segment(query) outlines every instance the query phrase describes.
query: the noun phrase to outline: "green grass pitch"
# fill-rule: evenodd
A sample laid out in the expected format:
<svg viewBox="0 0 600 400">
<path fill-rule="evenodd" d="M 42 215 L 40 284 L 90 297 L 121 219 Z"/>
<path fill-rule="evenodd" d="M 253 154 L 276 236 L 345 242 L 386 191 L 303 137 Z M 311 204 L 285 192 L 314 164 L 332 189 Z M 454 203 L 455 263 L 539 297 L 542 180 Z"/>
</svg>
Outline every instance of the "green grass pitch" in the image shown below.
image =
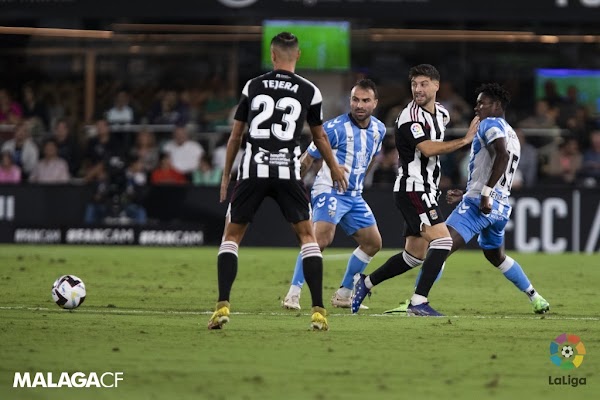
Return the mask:
<svg viewBox="0 0 600 400">
<path fill-rule="evenodd" d="M 309 332 L 310 293 L 304 288 L 300 313 L 281 309 L 280 302 L 288 287 L 298 249 L 241 248 L 238 276 L 232 290 L 232 318 L 223 331 L 207 331 L 206 324 L 217 297 L 216 248 L 177 248 L 30 246 L 0 245 L 0 399 L 441 399 L 596 399 L 600 382 L 600 259 L 599 255 L 510 254 L 521 263 L 537 290 L 551 303 L 551 312 L 544 316 L 533 315 L 529 301 L 496 270 L 488 265 L 480 252 L 460 251 L 449 259 L 445 273 L 429 295 L 432 305 L 449 316 L 442 318 L 423 318 L 382 315 L 383 311 L 410 297 L 416 272 L 411 272 L 377 286 L 365 304 L 371 308 L 352 317 L 348 310 L 329 308 L 330 332 Z M 124 372 L 123 381 L 115 388 L 12 388 L 14 372 L 60 372 Z M 564 332 L 579 335 L 587 350 L 582 366 L 565 372 L 550 362 L 549 346 L 555 337 Z M 80 308 L 71 312 L 59 309 L 51 300 L 50 286 L 62 274 L 75 274 L 85 281 L 88 297 Z M 341 278 L 351 249 L 328 249 L 324 254 L 324 298 L 327 305 Z M 586 386 L 549 385 L 549 378 L 568 376 L 586 379 Z M 380 265 L 393 251 L 380 253 L 368 267 L 367 273 Z"/>
</svg>

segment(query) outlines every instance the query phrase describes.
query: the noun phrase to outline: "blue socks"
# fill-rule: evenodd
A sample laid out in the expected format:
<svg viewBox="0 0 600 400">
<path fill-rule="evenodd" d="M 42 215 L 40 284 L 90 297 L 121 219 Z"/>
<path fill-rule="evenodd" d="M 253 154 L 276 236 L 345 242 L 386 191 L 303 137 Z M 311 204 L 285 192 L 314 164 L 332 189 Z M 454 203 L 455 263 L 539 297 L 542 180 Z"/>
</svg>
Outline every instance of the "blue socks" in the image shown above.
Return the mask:
<svg viewBox="0 0 600 400">
<path fill-rule="evenodd" d="M 303 285 L 305 281 L 304 277 L 303 266 L 302 255 L 303 254 L 299 253 L 297 258 L 293 276 L 292 281 L 292 285 L 295 286 L 302 288 Z"/>
<path fill-rule="evenodd" d="M 352 289 L 354 285 L 353 282 L 353 278 L 355 274 L 364 272 L 368 264 L 372 258 L 359 248 L 356 248 L 352 254 L 348 262 L 345 274 L 342 281 L 342 287 Z M 297 258 L 291 284 L 294 286 L 302 287 L 305 281 L 301 254 L 299 254 Z"/>
<path fill-rule="evenodd" d="M 510 281 L 521 291 L 527 292 L 527 291 L 532 289 L 531 284 L 528 278 L 524 272 L 521 266 L 515 260 L 508 256 L 507 255 L 502 264 L 497 267 L 503 273 L 506 278 Z M 440 279 L 444 270 L 445 262 L 441 270 L 436 279 L 436 283 Z M 421 276 L 421 271 L 420 269 L 415 283 L 415 287 L 417 285 Z M 528 294 L 531 298 L 531 293 L 527 293 Z"/>
<path fill-rule="evenodd" d="M 353 289 L 354 285 L 353 278 L 355 274 L 364 272 L 369 262 L 371 261 L 372 257 L 367 254 L 358 247 L 357 247 L 352 254 L 348 262 L 345 274 L 342 281 L 341 286 L 348 289 Z"/>
<path fill-rule="evenodd" d="M 505 260 L 498 267 L 502 272 L 506 278 L 512 282 L 518 289 L 522 291 L 526 291 L 531 285 L 530 281 L 524 272 L 522 268 L 515 260 L 508 256 L 506 256 Z"/>
</svg>

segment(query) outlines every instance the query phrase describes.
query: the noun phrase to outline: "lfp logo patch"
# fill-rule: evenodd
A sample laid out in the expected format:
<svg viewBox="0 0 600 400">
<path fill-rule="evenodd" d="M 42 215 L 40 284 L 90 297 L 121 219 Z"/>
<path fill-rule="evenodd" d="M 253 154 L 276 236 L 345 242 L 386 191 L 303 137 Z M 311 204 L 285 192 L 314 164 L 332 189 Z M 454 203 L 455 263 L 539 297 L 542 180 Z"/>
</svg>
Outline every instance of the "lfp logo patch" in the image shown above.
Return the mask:
<svg viewBox="0 0 600 400">
<path fill-rule="evenodd" d="M 425 132 L 424 132 L 421 124 L 419 123 L 413 123 L 410 128 L 412 134 L 415 139 L 417 139 L 424 136 L 425 134 Z"/>
<path fill-rule="evenodd" d="M 585 347 L 577 335 L 564 333 L 554 339 L 554 340 L 550 345 L 550 361 L 564 370 L 568 370 L 579 367 L 582 364 L 584 356 L 586 353 Z"/>
</svg>

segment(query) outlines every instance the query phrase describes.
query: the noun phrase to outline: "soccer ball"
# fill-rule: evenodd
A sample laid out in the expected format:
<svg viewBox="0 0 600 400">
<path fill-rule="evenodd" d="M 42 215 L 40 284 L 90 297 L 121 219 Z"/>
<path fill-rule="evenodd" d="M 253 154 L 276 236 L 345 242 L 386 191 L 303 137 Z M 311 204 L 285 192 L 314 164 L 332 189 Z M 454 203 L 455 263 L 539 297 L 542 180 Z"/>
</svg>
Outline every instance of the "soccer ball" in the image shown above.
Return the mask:
<svg viewBox="0 0 600 400">
<path fill-rule="evenodd" d="M 570 358 L 572 355 L 573 357 L 574 352 L 571 346 L 563 346 L 561 353 L 566 358 Z"/>
<path fill-rule="evenodd" d="M 52 297 L 56 304 L 65 309 L 73 309 L 79 307 L 84 302 L 86 295 L 86 290 L 84 282 L 79 278 L 73 275 L 65 275 L 58 278 L 54 283 L 52 287 Z"/>
</svg>

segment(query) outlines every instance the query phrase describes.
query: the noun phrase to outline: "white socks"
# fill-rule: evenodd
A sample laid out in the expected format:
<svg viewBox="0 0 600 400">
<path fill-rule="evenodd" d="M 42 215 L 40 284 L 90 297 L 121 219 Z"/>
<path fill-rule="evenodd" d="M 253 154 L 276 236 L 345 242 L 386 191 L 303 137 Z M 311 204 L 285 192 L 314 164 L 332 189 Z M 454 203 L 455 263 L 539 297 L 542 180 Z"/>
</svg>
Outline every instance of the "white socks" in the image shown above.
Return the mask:
<svg viewBox="0 0 600 400">
<path fill-rule="evenodd" d="M 540 296 L 537 292 L 532 285 L 529 285 L 524 291 L 527 296 L 529 297 L 530 301 L 534 301 L 537 297 L 541 297 Z"/>
<path fill-rule="evenodd" d="M 350 298 L 352 293 L 352 290 L 347 288 L 342 287 L 337 290 L 337 293 L 340 297 L 345 298 Z"/>
<path fill-rule="evenodd" d="M 287 295 L 286 297 L 290 297 L 295 295 L 300 296 L 301 292 L 301 287 L 296 285 L 291 285 Z"/>
<path fill-rule="evenodd" d="M 418 305 L 428 302 L 428 301 L 427 297 L 422 296 L 415 293 L 411 298 L 411 304 L 415 306 Z"/>
</svg>

